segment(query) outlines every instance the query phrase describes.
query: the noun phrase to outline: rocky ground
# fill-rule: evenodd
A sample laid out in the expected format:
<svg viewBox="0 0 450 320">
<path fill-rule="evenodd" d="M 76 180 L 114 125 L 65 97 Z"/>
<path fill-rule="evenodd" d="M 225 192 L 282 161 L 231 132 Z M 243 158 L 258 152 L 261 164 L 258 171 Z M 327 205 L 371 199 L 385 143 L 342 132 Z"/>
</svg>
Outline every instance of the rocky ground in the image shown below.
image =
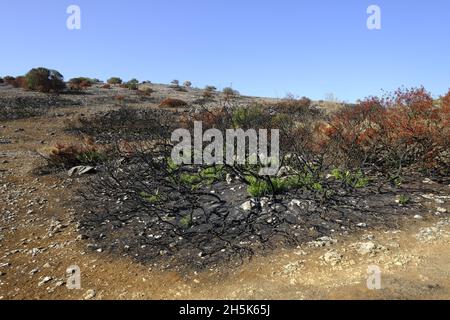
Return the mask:
<svg viewBox="0 0 450 320">
<path fill-rule="evenodd" d="M 80 114 L 88 114 L 116 108 L 110 97 L 122 91 L 97 94 L 94 88 L 88 96 L 67 96 L 63 102 L 50 101 L 48 109 L 36 118 L 0 121 L 0 239 L 0 299 L 278 299 L 392 299 L 450 299 L 450 221 L 447 212 L 450 208 L 450 186 L 429 180 L 418 181 L 414 199 L 419 205 L 386 226 L 361 223 L 356 231 L 338 230 L 304 243 L 296 248 L 280 250 L 256 257 L 241 266 L 229 268 L 213 268 L 201 271 L 162 271 L 127 257 L 108 254 L 100 248 L 93 250 L 91 242 L 79 234 L 75 219 L 76 213 L 71 203 L 83 179 L 68 176 L 66 172 L 49 175 L 37 175 L 35 169 L 44 162 L 39 153 L 57 143 L 75 141 L 79 138 L 65 131 L 65 123 Z M 155 101 L 143 101 L 136 98 L 136 106 L 154 106 L 157 100 L 168 94 L 191 101 L 199 97 L 194 90 L 184 93 L 172 92 L 167 87 L 161 86 Z M 69 290 L 66 286 L 66 269 L 74 265 L 80 266 L 82 290 Z M 367 268 L 374 265 L 381 269 L 382 290 L 368 290 L 367 285 Z M 0 96 L 5 99 L 17 95 L 32 95 L 2 86 Z M 393 196 L 392 203 L 398 206 Z"/>
</svg>

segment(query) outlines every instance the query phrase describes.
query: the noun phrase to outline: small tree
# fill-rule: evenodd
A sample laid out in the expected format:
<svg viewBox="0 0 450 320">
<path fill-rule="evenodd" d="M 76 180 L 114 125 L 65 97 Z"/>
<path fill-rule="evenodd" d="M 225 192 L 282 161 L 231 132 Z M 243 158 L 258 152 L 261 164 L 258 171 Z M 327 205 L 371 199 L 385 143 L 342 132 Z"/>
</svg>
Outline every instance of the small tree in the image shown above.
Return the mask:
<svg viewBox="0 0 450 320">
<path fill-rule="evenodd" d="M 184 86 L 188 88 L 189 88 L 193 85 L 192 84 L 190 81 L 186 81 L 183 83 L 183 87 Z"/>
<path fill-rule="evenodd" d="M 35 68 L 29 71 L 25 76 L 27 89 L 46 93 L 53 92 L 58 92 L 64 89 L 66 85 L 65 86 L 64 78 L 61 73 L 55 70 L 50 70 L 42 67 L 40 68 Z"/>
</svg>

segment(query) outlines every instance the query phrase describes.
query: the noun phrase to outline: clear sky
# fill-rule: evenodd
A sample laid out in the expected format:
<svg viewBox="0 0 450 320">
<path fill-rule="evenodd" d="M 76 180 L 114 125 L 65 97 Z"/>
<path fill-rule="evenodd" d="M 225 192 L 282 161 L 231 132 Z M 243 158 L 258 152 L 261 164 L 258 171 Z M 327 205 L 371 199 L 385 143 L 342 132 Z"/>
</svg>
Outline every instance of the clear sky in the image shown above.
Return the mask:
<svg viewBox="0 0 450 320">
<path fill-rule="evenodd" d="M 231 85 L 243 94 L 264 96 L 283 97 L 289 92 L 301 96 L 305 95 L 315 99 L 322 99 L 328 93 L 334 93 L 336 97 L 348 101 L 404 86 L 424 86 L 435 94 L 442 94 L 450 88 L 450 0 L 192 0 L 13 0 L 0 0 L 0 75 L 22 75 L 32 67 L 43 66 L 59 70 L 66 79 L 77 76 L 97 77 L 104 80 L 112 76 L 167 83 L 174 79 L 189 80 L 196 86 L 215 85 L 220 88 Z M 81 30 L 70 30 L 66 28 L 67 8 L 71 3 L 81 7 Z M 367 29 L 367 7 L 373 3 L 381 8 L 382 30 Z"/>
</svg>

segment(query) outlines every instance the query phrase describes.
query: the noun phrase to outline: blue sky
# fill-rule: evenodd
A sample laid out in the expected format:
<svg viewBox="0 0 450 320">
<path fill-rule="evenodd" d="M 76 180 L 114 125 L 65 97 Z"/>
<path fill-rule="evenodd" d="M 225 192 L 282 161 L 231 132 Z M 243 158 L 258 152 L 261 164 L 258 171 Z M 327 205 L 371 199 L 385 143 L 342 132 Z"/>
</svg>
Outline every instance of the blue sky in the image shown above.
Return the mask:
<svg viewBox="0 0 450 320">
<path fill-rule="evenodd" d="M 450 1 L 446 0 L 339 0 L 126 0 L 39 0 L 0 0 L 0 75 L 21 75 L 33 67 L 43 66 L 59 70 L 65 77 L 88 76 L 103 79 L 114 76 L 167 83 L 174 79 L 189 80 L 200 87 L 210 84 L 222 87 L 231 85 L 243 94 L 264 96 L 283 97 L 289 92 L 301 96 L 305 95 L 315 99 L 322 99 L 328 93 L 334 93 L 336 97 L 349 101 L 403 86 L 424 86 L 435 94 L 445 93 L 450 86 Z M 372 4 L 380 6 L 382 14 L 382 30 L 371 31 L 366 28 L 367 7 Z M 82 30 L 66 29 L 67 7 L 73 3 L 81 7 Z"/>
</svg>

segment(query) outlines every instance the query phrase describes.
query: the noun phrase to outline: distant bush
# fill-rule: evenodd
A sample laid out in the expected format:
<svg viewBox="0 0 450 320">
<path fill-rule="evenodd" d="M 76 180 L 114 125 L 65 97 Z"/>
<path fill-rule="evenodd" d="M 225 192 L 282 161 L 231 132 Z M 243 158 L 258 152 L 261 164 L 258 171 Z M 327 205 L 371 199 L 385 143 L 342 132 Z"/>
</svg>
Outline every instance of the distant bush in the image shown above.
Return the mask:
<svg viewBox="0 0 450 320">
<path fill-rule="evenodd" d="M 450 89 L 449 91 L 442 99 L 442 108 L 445 108 L 447 112 L 450 112 Z"/>
<path fill-rule="evenodd" d="M 192 83 L 189 81 L 185 81 L 183 84 L 183 86 L 188 87 L 188 88 L 192 86 Z"/>
<path fill-rule="evenodd" d="M 202 95 L 204 99 L 211 99 L 213 97 L 214 93 L 217 89 L 216 87 L 212 86 L 206 86 L 204 90 L 203 91 Z"/>
<path fill-rule="evenodd" d="M 112 85 L 119 85 L 123 83 L 123 80 L 121 78 L 117 77 L 113 77 L 107 80 L 108 85 L 109 84 Z"/>
<path fill-rule="evenodd" d="M 102 89 L 111 89 L 111 85 L 109 84 L 104 84 L 102 87 Z"/>
<path fill-rule="evenodd" d="M 50 70 L 42 67 L 30 70 L 25 76 L 27 89 L 40 92 L 47 93 L 51 92 L 56 93 L 62 91 L 66 86 L 62 74 L 55 70 Z"/>
<path fill-rule="evenodd" d="M 235 128 L 248 129 L 260 129 L 269 128 L 271 125 L 272 117 L 262 105 L 255 104 L 250 106 L 240 107 L 234 110 L 232 114 L 232 123 Z"/>
<path fill-rule="evenodd" d="M 5 76 L 3 79 L 4 83 L 6 84 L 13 85 L 14 81 L 15 81 L 15 77 L 9 76 Z"/>
<path fill-rule="evenodd" d="M 76 91 L 80 91 L 87 88 L 92 86 L 94 84 L 94 80 L 93 80 L 89 78 L 81 77 L 77 77 L 79 78 L 74 78 L 69 80 L 68 85 L 69 89 L 72 90 Z"/>
<path fill-rule="evenodd" d="M 178 87 L 180 83 L 178 79 L 177 81 L 176 79 L 172 81 L 171 80 L 171 85 L 174 86 Z"/>
<path fill-rule="evenodd" d="M 126 88 L 130 90 L 138 90 L 139 85 L 139 81 L 137 79 L 133 79 L 129 81 L 122 85 L 121 86 L 121 87 Z"/>
<path fill-rule="evenodd" d="M 19 88 L 28 89 L 27 81 L 25 77 L 23 76 L 18 76 L 20 77 L 16 77 L 14 81 L 11 83 L 15 88 Z"/>
<path fill-rule="evenodd" d="M 296 99 L 293 97 L 288 96 L 288 97 L 280 101 L 275 104 L 275 108 L 279 111 L 290 114 L 299 113 L 303 113 L 311 106 L 311 102 L 312 102 L 309 98 L 305 97 L 299 98 L 301 99 Z"/>
<path fill-rule="evenodd" d="M 185 101 L 178 99 L 167 98 L 161 102 L 159 106 L 162 107 L 175 108 L 184 107 L 188 105 Z"/>
<path fill-rule="evenodd" d="M 113 98 L 114 100 L 117 104 L 122 106 L 125 102 L 126 98 L 124 95 L 115 95 Z"/>
<path fill-rule="evenodd" d="M 0 77 L 0 84 L 3 84 L 4 82 L 3 78 Z"/>
<path fill-rule="evenodd" d="M 154 90 L 150 87 L 148 85 L 144 85 L 139 87 L 138 88 L 138 93 L 145 96 L 151 96 L 154 92 Z"/>
<path fill-rule="evenodd" d="M 229 100 L 235 98 L 241 94 L 239 92 L 235 90 L 230 87 L 227 87 L 223 89 L 223 93 L 225 98 L 225 100 Z"/>
</svg>

